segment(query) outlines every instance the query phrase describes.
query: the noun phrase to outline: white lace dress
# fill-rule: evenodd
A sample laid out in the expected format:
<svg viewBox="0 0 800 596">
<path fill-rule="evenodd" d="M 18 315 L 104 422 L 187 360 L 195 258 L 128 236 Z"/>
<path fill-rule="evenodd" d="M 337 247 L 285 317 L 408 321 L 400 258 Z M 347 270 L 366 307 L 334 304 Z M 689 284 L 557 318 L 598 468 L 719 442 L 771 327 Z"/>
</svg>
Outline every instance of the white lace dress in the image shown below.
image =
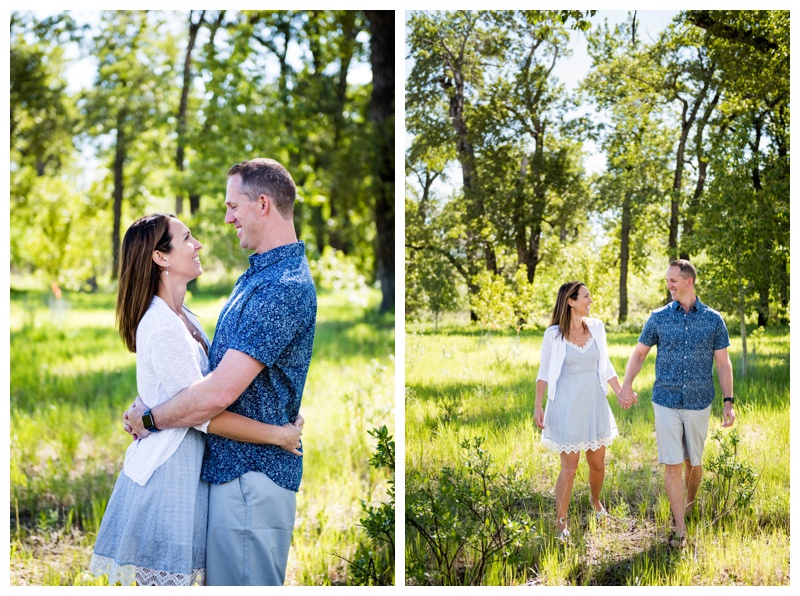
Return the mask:
<svg viewBox="0 0 800 596">
<path fill-rule="evenodd" d="M 606 396 L 602 391 L 597 380 L 597 369 L 599 350 L 592 336 L 584 346 L 580 347 L 568 342 L 560 376 L 558 380 L 556 398 L 547 402 L 542 435 L 543 444 L 554 451 L 569 453 L 596 449 L 609 445 L 618 434 L 618 430 Z"/>
</svg>

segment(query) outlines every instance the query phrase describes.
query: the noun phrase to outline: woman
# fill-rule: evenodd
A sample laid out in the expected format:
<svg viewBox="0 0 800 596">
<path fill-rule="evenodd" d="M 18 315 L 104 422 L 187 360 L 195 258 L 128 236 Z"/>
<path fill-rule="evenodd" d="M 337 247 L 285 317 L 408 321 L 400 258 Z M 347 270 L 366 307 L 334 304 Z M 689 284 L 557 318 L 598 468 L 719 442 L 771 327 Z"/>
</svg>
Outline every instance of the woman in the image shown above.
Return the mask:
<svg viewBox="0 0 800 596">
<path fill-rule="evenodd" d="M 599 521 L 608 515 L 600 499 L 605 470 L 605 449 L 619 433 L 606 397 L 606 382 L 618 395 L 621 389 L 617 376 L 609 360 L 603 321 L 589 317 L 592 299 L 586 285 L 576 281 L 563 284 L 559 290 L 550 325 L 544 334 L 539 372 L 537 378 L 535 406 L 535 422 L 542 430 L 542 442 L 549 448 L 560 453 L 561 469 L 555 486 L 556 526 L 560 539 L 568 539 L 567 514 L 575 473 L 580 459 L 580 452 L 584 451 L 589 468 L 590 500 Z M 542 412 L 542 400 L 546 390 L 548 395 L 547 410 Z"/>
<path fill-rule="evenodd" d="M 274 444 L 298 456 L 303 422 L 299 416 L 295 423 L 282 426 L 267 425 L 226 411 L 199 427 L 164 430 L 132 443 L 126 452 L 123 468 L 112 493 L 99 531 L 90 567 L 95 575 L 109 574 L 109 584 L 170 585 L 204 584 L 208 486 L 200 477 L 205 441 L 202 433 L 207 432 L 246 442 Z M 202 247 L 184 224 L 173 215 L 154 214 L 135 221 L 125 234 L 121 251 L 118 295 L 116 309 L 118 328 L 127 348 L 137 354 L 137 386 L 142 402 L 153 408 L 207 373 L 209 342 L 198 320 L 183 304 L 187 283 L 202 274 L 199 251 Z"/>
</svg>

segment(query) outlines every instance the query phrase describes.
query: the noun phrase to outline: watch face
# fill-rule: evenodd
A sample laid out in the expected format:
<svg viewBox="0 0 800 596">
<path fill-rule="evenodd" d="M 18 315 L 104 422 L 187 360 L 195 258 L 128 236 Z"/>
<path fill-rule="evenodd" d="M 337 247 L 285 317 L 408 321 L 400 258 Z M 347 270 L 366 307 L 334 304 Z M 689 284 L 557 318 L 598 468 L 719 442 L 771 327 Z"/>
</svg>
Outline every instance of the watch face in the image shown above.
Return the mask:
<svg viewBox="0 0 800 596">
<path fill-rule="evenodd" d="M 142 423 L 146 430 L 152 430 L 155 426 L 151 412 L 149 410 L 143 414 L 142 419 Z"/>
</svg>

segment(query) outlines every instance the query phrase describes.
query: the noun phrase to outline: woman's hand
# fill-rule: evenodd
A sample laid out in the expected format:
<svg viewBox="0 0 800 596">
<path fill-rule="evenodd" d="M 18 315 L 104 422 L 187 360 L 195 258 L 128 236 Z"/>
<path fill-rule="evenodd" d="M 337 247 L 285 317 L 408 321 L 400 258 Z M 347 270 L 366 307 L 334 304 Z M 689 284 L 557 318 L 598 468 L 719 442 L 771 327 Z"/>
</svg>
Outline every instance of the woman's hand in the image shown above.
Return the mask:
<svg viewBox="0 0 800 596">
<path fill-rule="evenodd" d="M 535 413 L 534 418 L 535 422 L 539 428 L 544 429 L 544 413 L 541 405 L 535 405 Z"/>
<path fill-rule="evenodd" d="M 302 431 L 305 422 L 304 418 L 298 413 L 297 417 L 293 423 L 296 427 L 297 425 Z"/>
<path fill-rule="evenodd" d="M 282 426 L 285 432 L 285 437 L 282 442 L 277 444 L 281 448 L 295 455 L 301 456 L 304 454 L 299 449 L 301 446 L 300 438 L 302 434 L 302 424 L 305 420 L 298 416 L 301 421 L 301 425 L 297 426 L 297 419 L 294 424 L 292 423 L 287 423 Z"/>
<path fill-rule="evenodd" d="M 133 403 L 125 413 L 123 416 L 124 424 L 124 430 L 135 440 L 145 438 L 151 433 L 142 427 L 142 431 L 138 433 L 134 431 L 132 422 L 141 426 L 141 416 L 147 409 L 146 404 L 142 401 L 141 397 L 137 395 Z"/>
</svg>

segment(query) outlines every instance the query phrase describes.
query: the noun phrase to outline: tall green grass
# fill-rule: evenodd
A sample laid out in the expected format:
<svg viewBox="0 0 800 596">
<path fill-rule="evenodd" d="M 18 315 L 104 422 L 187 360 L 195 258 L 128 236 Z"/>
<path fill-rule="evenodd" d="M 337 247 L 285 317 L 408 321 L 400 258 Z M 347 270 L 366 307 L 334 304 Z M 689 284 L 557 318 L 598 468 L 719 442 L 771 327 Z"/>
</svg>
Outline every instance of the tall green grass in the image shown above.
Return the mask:
<svg viewBox="0 0 800 596">
<path fill-rule="evenodd" d="M 122 429 L 122 415 L 136 394 L 135 355 L 126 351 L 114 327 L 114 295 L 64 294 L 68 307 L 60 314 L 50 309 L 45 294 L 30 292 L 11 292 L 11 457 L 10 466 L 11 504 L 11 580 L 13 585 L 97 585 L 105 583 L 86 572 L 98 528 L 130 438 Z M 385 423 L 392 430 L 394 418 L 394 324 L 392 318 L 375 315 L 379 294 L 371 291 L 366 304 L 353 304 L 345 293 L 319 293 L 318 318 L 313 357 L 300 411 L 306 420 L 304 432 L 304 476 L 298 496 L 297 519 L 287 573 L 287 585 L 347 584 L 347 564 L 333 552 L 348 558 L 364 538 L 358 524 L 362 500 L 375 503 L 386 499 L 387 477 L 368 463 L 376 442 L 366 432 Z M 192 296 L 186 301 L 211 336 L 226 295 L 212 291 Z"/>
<path fill-rule="evenodd" d="M 608 397 L 621 434 L 606 451 L 606 476 L 601 499 L 612 516 L 611 525 L 598 527 L 590 512 L 587 464 L 580 462 L 568 515 L 573 540 L 565 545 L 555 541 L 554 486 L 560 467 L 558 456 L 541 445 L 541 432 L 533 421 L 536 382 L 541 345 L 542 332 L 528 332 L 521 337 L 500 333 L 487 335 L 468 327 L 408 326 L 406 334 L 406 477 L 437 478 L 444 468 L 464 469 L 463 451 L 459 445 L 466 438 L 485 437 L 484 448 L 499 472 L 519 468 L 530 494 L 515 505 L 535 520 L 530 535 L 513 558 L 526 564 L 511 564 L 512 557 L 493 559 L 482 580 L 485 585 L 694 585 L 709 584 L 786 585 L 789 581 L 789 330 L 770 331 L 756 342 L 745 379 L 741 376 L 739 338 L 732 336 L 731 359 L 734 364 L 737 428 L 741 438 L 739 456 L 754 467 L 760 476 L 751 511 L 740 511 L 713 524 L 701 491 L 697 515 L 689 521 L 690 547 L 682 552 L 670 551 L 665 544 L 672 516 L 663 486 L 663 466 L 658 465 L 651 398 L 656 350 L 652 351 L 634 384 L 640 403 L 629 410 L 620 410 L 612 393 Z M 609 333 L 609 353 L 620 378 L 638 336 L 631 333 Z M 406 560 L 414 565 L 430 559 L 417 533 L 407 526 Z M 711 431 L 721 426 L 721 398 L 712 407 Z M 717 452 L 709 433 L 705 458 Z M 468 549 L 457 565 L 469 566 Z"/>
</svg>

